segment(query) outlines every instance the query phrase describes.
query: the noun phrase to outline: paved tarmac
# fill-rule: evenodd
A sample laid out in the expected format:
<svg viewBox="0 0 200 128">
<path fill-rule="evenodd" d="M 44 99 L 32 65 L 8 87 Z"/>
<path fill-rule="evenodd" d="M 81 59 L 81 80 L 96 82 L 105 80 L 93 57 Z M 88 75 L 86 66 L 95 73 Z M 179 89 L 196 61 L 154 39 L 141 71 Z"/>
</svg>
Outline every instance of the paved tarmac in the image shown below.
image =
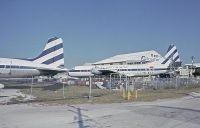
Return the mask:
<svg viewBox="0 0 200 128">
<path fill-rule="evenodd" d="M 40 105 L 35 103 L 33 104 L 7 105 L 0 105 L 0 128 L 200 128 L 200 98 L 198 97 L 189 96 L 180 99 L 168 100 L 162 100 L 151 102 L 138 102 L 126 103 L 104 104 L 95 104 L 73 105 L 62 105 L 54 106 Z"/>
</svg>

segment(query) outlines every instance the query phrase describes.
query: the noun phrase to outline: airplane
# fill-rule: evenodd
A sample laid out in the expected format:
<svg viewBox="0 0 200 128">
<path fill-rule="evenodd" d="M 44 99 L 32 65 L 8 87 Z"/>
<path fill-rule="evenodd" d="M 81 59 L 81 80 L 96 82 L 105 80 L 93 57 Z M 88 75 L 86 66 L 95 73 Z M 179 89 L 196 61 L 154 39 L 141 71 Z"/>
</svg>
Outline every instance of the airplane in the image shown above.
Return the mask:
<svg viewBox="0 0 200 128">
<path fill-rule="evenodd" d="M 74 69 L 68 71 L 69 75 L 75 77 L 85 77 L 97 75 L 105 75 L 116 74 L 128 76 L 133 77 L 153 76 L 168 77 L 169 77 L 168 73 L 170 73 L 170 65 L 175 62 L 180 62 L 180 58 L 176 47 L 175 45 L 170 45 L 165 56 L 164 57 L 151 62 L 138 64 L 130 65 L 98 65 L 82 66 L 78 66 Z"/>
<path fill-rule="evenodd" d="M 64 56 L 63 41 L 62 39 L 57 37 L 53 37 L 47 41 L 47 43 L 44 49 L 40 55 L 34 58 L 29 59 L 11 58 L 0 58 L 0 78 L 25 78 L 37 76 L 41 76 L 45 75 L 52 76 L 58 73 L 64 72 L 68 71 L 64 68 Z"/>
</svg>

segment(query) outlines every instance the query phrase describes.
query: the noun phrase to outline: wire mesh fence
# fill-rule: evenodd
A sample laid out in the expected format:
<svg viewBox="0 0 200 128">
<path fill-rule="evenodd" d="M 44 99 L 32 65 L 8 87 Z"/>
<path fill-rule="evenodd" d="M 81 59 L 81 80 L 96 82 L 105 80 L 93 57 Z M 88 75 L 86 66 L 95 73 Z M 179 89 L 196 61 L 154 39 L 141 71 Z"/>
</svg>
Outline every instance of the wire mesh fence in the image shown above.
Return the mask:
<svg viewBox="0 0 200 128">
<path fill-rule="evenodd" d="M 70 80 L 50 79 L 42 79 L 44 80 L 32 79 L 27 78 L 25 79 L 0 79 L 0 83 L 4 84 L 5 86 L 4 90 L 2 91 L 6 92 L 8 92 L 1 95 L 7 97 L 11 97 L 12 102 L 13 103 L 17 103 L 26 102 L 25 99 L 27 99 L 27 97 L 33 96 L 28 102 L 53 102 L 55 101 L 61 103 L 67 103 L 65 102 L 72 103 L 83 103 L 88 102 L 88 101 L 92 95 L 92 97 L 97 97 L 97 98 L 106 96 L 111 95 L 109 91 L 105 89 L 101 89 L 95 85 L 97 81 L 92 81 L 92 90 L 90 90 L 89 84 L 89 80 L 88 78 L 83 80 L 79 79 L 80 80 Z M 12 98 L 15 94 L 16 98 Z M 6 95 L 9 93 L 10 96 Z"/>
<path fill-rule="evenodd" d="M 200 86 L 200 80 L 195 78 L 164 78 L 160 79 L 162 78 L 158 78 L 156 79 L 155 79 L 149 82 L 149 85 L 155 88 L 175 88 L 187 86 Z"/>
<path fill-rule="evenodd" d="M 99 78 L 93 77 L 91 82 L 92 86 L 91 91 L 89 87 L 90 83 L 88 78 L 75 80 L 71 80 L 65 81 L 58 79 L 45 79 L 41 80 L 35 79 L 0 79 L 0 83 L 5 84 L 5 89 L 16 89 L 27 95 L 18 95 L 18 99 L 20 100 L 24 98 L 28 95 L 34 96 L 34 101 L 54 101 L 56 100 L 62 102 L 63 100 L 67 101 L 71 101 L 71 103 L 78 102 L 88 102 L 89 96 L 96 97 L 99 101 L 112 100 L 114 99 L 116 101 L 122 100 L 121 96 L 121 92 L 124 88 L 134 90 L 143 90 L 154 89 L 152 90 L 161 89 L 176 89 L 182 87 L 200 87 L 200 79 L 194 78 L 153 78 L 155 79 L 149 78 L 145 78 L 139 77 L 141 78 L 115 77 L 103 77 Z"/>
<path fill-rule="evenodd" d="M 128 87 L 131 86 L 136 89 L 166 89 L 175 88 L 191 86 L 200 86 L 200 79 L 196 78 L 182 78 L 178 77 L 174 78 L 151 78 L 143 77 L 133 78 L 135 77 L 129 78 L 124 77 L 122 78 L 111 78 L 110 81 L 112 88 L 120 89 L 121 87 L 128 86 Z"/>
</svg>

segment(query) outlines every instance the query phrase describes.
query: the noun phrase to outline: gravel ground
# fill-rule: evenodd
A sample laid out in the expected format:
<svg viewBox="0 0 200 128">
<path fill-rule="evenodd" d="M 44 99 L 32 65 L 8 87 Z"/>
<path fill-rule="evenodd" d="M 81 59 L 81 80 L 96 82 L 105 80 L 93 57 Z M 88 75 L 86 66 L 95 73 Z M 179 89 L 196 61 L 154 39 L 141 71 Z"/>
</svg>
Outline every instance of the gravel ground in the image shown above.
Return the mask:
<svg viewBox="0 0 200 128">
<path fill-rule="evenodd" d="M 0 105 L 9 103 L 14 99 L 18 99 L 20 101 L 29 101 L 34 99 L 34 97 L 30 95 L 24 94 L 19 90 L 21 89 L 1 89 L 0 92 Z"/>
</svg>

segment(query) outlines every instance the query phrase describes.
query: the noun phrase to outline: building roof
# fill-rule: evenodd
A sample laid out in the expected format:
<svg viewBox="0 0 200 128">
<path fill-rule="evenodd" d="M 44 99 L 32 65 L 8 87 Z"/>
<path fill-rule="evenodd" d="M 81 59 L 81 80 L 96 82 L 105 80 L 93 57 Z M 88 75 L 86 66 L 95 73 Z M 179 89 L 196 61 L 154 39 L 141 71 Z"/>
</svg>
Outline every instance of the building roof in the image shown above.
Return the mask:
<svg viewBox="0 0 200 128">
<path fill-rule="evenodd" d="M 133 53 L 125 54 L 118 55 L 102 60 L 92 64 L 96 65 L 101 64 L 115 63 L 119 62 L 134 61 L 141 61 L 142 57 L 144 57 L 146 61 L 147 60 L 151 60 L 157 58 L 161 58 L 162 56 L 160 54 L 153 50 L 149 50 L 151 51 L 146 51 Z"/>
</svg>

